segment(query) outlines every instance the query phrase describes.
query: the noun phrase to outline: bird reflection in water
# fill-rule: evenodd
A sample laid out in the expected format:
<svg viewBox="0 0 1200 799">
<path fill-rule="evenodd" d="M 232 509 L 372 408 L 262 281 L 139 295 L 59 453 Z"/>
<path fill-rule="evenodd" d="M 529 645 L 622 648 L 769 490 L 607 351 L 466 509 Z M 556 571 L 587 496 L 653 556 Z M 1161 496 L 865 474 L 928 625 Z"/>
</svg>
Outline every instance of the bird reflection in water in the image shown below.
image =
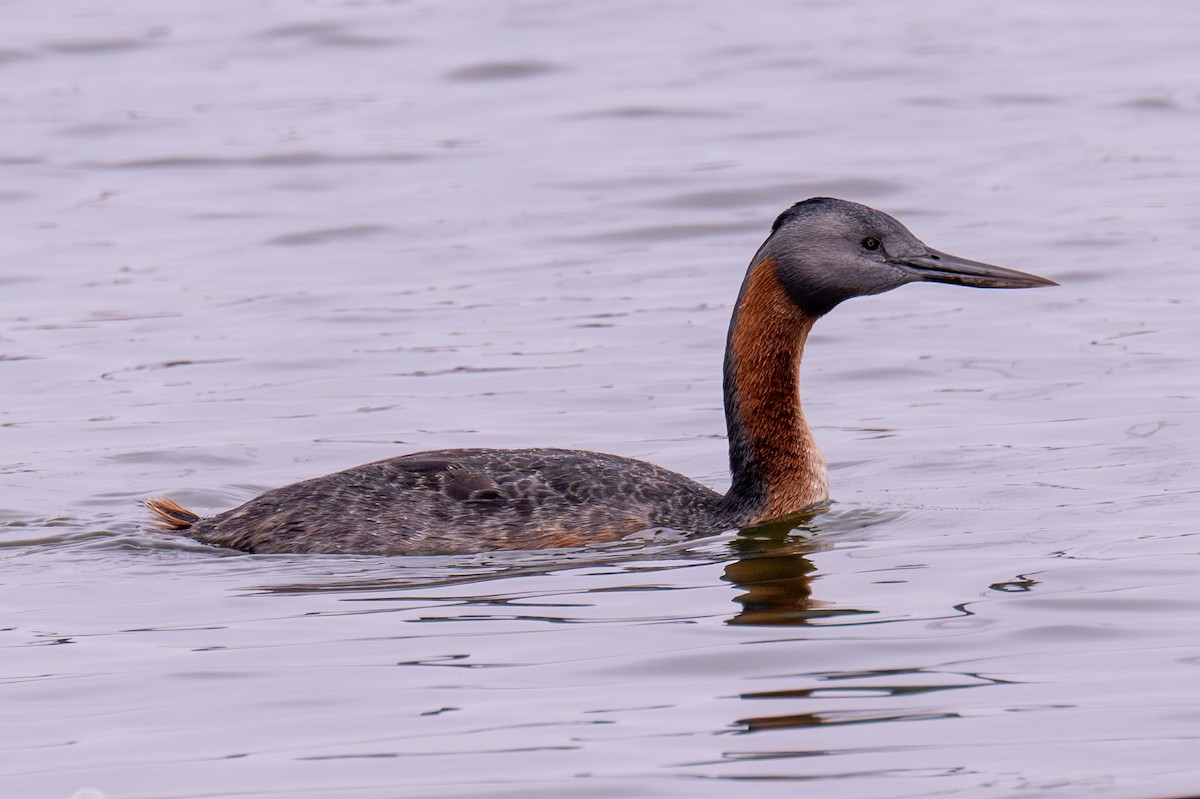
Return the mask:
<svg viewBox="0 0 1200 799">
<path fill-rule="evenodd" d="M 732 625 L 796 626 L 808 625 L 815 620 L 840 616 L 870 614 L 876 611 L 835 607 L 812 596 L 812 582 L 817 568 L 807 556 L 829 546 L 809 538 L 817 530 L 811 512 L 781 518 L 765 524 L 745 529 L 730 544 L 737 558 L 726 565 L 722 576 L 723 580 L 744 591 L 733 599 L 742 609 L 726 622 Z"/>
</svg>

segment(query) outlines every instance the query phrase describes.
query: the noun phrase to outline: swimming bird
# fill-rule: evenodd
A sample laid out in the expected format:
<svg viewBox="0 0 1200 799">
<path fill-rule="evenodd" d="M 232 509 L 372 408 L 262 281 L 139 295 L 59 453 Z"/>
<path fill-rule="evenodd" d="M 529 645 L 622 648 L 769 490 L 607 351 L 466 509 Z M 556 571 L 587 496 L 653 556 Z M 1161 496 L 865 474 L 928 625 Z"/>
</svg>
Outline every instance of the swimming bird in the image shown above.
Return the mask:
<svg viewBox="0 0 1200 799">
<path fill-rule="evenodd" d="M 1027 288 L 1058 285 L 1047 278 L 953 256 L 926 246 L 891 216 L 855 202 L 819 197 L 798 202 L 779 215 L 748 267 L 730 322 L 724 361 L 724 401 L 732 485 L 724 494 L 654 464 L 609 454 L 565 449 L 459 449 L 419 452 L 370 463 L 269 491 L 234 509 L 204 519 L 166 498 L 146 501 L 159 523 L 211 545 L 258 553 L 452 554 L 505 549 L 541 549 L 610 541 L 657 527 L 702 534 L 752 526 L 820 506 L 829 499 L 826 465 L 803 412 L 798 387 L 800 361 L 812 325 L 841 302 L 854 297 L 882 293 L 912 282 L 934 282 L 981 288 Z"/>
</svg>

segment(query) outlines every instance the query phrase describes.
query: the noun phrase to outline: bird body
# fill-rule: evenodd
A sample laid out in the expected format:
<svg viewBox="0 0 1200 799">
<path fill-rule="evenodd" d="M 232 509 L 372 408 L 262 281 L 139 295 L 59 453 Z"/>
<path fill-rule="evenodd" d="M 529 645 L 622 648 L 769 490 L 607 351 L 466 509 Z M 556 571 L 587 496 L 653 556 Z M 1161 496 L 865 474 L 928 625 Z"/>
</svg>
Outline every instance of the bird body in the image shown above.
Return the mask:
<svg viewBox="0 0 1200 799">
<path fill-rule="evenodd" d="M 829 498 L 824 458 L 804 417 L 799 390 L 799 364 L 814 322 L 845 299 L 887 291 L 909 282 L 932 281 L 987 288 L 1025 288 L 1057 284 L 1030 274 L 958 258 L 928 248 L 892 217 L 859 204 L 828 198 L 815 198 L 795 204 L 779 217 L 748 268 L 730 323 L 724 366 L 725 409 L 730 453 L 731 487 L 724 495 L 654 464 L 608 454 L 564 449 L 466 449 L 423 452 L 383 460 L 276 489 L 233 509 L 205 520 L 165 498 L 146 502 L 161 524 L 210 544 L 251 552 L 446 554 L 507 549 L 539 549 L 611 541 L 648 529 L 665 528 L 701 534 L 747 527 L 819 506 Z"/>
<path fill-rule="evenodd" d="M 348 552 L 378 554 L 442 554 L 508 549 L 539 549 L 611 541 L 639 531 L 660 527 L 706 534 L 739 525 L 721 509 L 722 495 L 680 474 L 646 462 L 609 454 L 560 449 L 458 449 L 422 452 L 382 460 L 272 490 L 241 506 L 208 519 L 173 516 L 191 536 L 205 543 L 252 552 Z"/>
</svg>

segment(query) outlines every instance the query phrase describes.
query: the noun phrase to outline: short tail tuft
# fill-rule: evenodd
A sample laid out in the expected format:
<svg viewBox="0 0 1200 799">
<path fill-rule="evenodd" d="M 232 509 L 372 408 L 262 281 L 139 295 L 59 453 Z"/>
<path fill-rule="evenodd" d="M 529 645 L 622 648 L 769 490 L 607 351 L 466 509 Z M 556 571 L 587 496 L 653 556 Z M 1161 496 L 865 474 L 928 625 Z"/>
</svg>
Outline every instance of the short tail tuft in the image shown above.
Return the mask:
<svg viewBox="0 0 1200 799">
<path fill-rule="evenodd" d="M 155 516 L 154 521 L 164 529 L 179 531 L 188 529 L 201 518 L 198 515 L 188 510 L 166 497 L 159 497 L 146 500 L 144 504 Z"/>
</svg>

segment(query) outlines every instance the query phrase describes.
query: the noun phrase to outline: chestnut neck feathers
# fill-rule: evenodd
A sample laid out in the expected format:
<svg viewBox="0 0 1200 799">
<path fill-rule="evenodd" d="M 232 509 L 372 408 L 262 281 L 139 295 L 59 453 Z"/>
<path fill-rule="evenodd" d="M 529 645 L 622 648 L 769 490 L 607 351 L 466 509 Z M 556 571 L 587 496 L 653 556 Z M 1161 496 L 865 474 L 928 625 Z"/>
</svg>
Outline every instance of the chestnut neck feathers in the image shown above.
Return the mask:
<svg viewBox="0 0 1200 799">
<path fill-rule="evenodd" d="M 732 482 L 724 503 L 741 524 L 753 524 L 810 507 L 828 499 L 828 482 L 824 460 L 803 414 L 799 392 L 799 366 L 807 337 L 816 317 L 794 304 L 778 277 L 776 260 L 768 256 L 757 261 L 748 271 L 731 322 L 725 358 L 724 387 Z"/>
</svg>

